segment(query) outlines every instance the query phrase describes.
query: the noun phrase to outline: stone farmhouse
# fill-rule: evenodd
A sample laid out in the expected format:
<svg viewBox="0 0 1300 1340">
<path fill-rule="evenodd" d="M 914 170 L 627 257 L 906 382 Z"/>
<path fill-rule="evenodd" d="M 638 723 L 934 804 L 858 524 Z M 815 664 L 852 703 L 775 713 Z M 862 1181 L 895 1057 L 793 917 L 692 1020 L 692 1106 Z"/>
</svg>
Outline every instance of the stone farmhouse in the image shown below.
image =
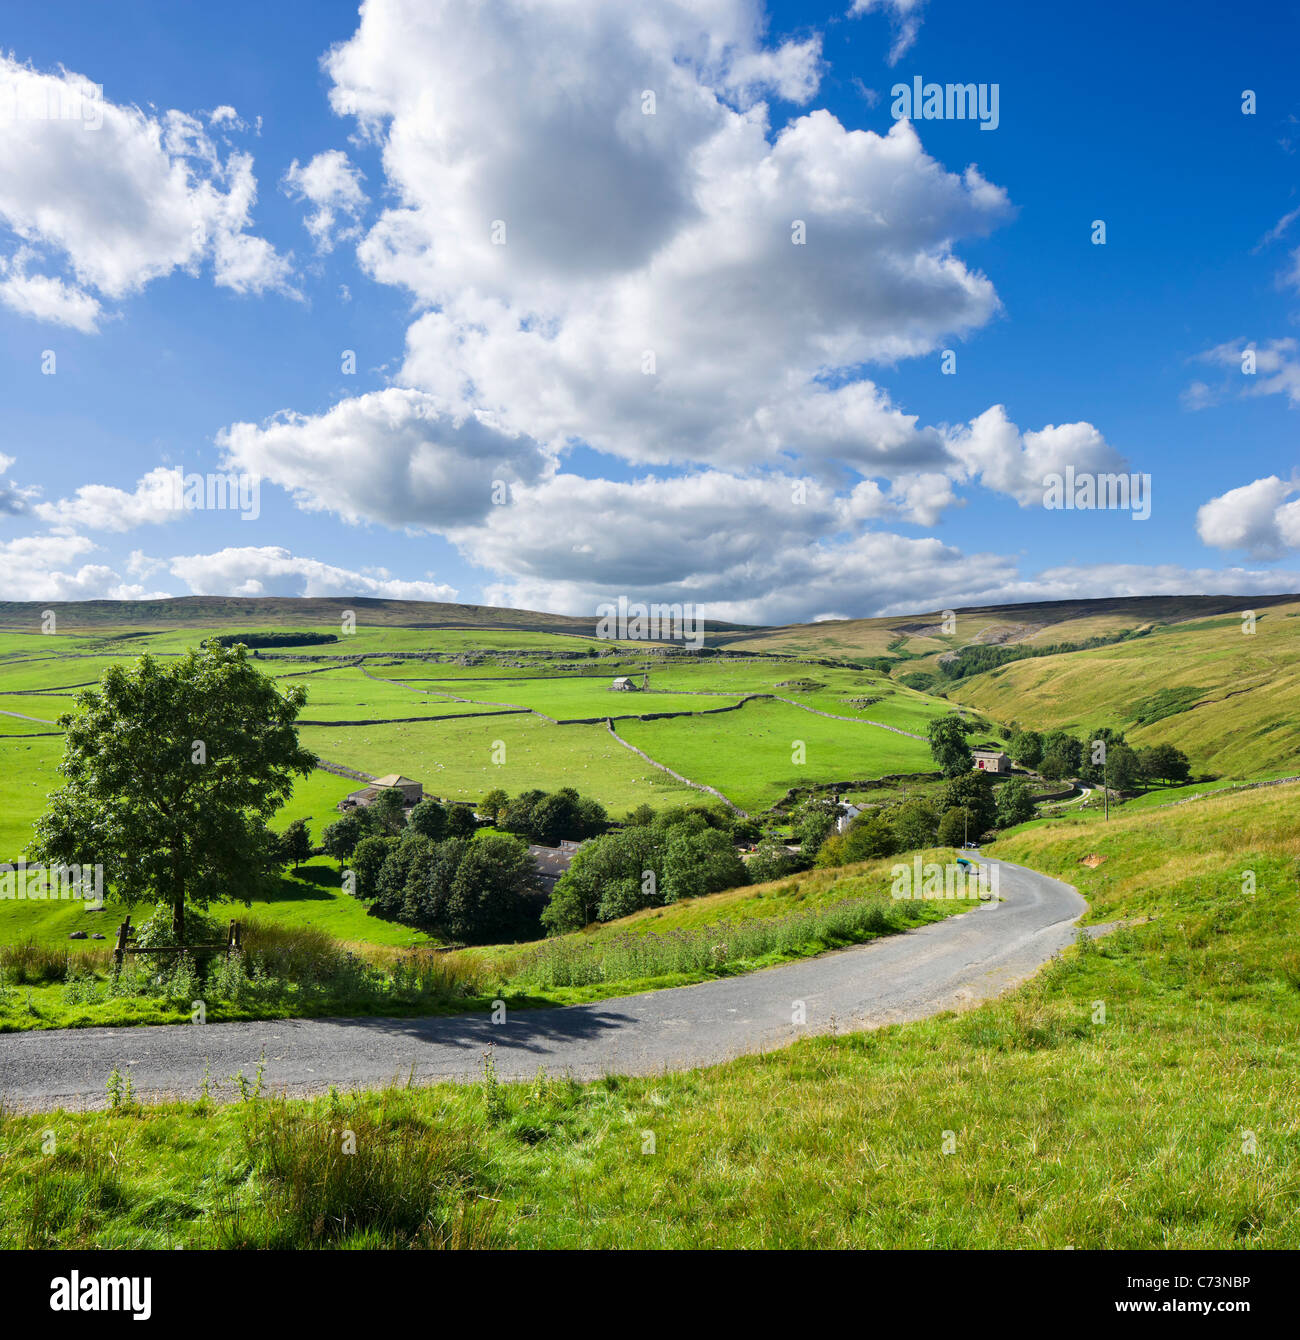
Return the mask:
<svg viewBox="0 0 1300 1340">
<path fill-rule="evenodd" d="M 336 806 L 341 812 L 356 808 L 365 808 L 374 803 L 384 791 L 395 789 L 402 794 L 404 808 L 409 810 L 423 799 L 423 788 L 421 783 L 397 774 L 390 774 L 373 781 L 363 788 L 348 795 Z"/>
<path fill-rule="evenodd" d="M 1011 760 L 1007 754 L 1001 750 L 976 748 L 972 751 L 973 757 L 973 769 L 998 774 L 1009 774 L 1012 770 Z"/>
</svg>

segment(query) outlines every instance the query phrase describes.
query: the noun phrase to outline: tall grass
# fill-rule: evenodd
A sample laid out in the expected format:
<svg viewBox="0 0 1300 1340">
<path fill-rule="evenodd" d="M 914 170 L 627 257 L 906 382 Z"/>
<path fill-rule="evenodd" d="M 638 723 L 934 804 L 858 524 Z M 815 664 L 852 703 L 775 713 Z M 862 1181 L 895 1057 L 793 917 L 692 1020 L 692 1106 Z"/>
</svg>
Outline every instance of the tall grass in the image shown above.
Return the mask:
<svg viewBox="0 0 1300 1340">
<path fill-rule="evenodd" d="M 608 981 L 645 979 L 674 974 L 697 975 L 722 972 L 770 955 L 806 955 L 904 928 L 903 912 L 876 899 L 851 899 L 778 917 L 725 920 L 701 927 L 679 928 L 663 933 L 624 933 L 594 941 L 572 936 L 540 943 L 517 962 L 512 981 L 534 988 L 588 986 Z"/>
<path fill-rule="evenodd" d="M 244 1006 L 335 1003 L 338 1007 L 364 1009 L 391 1006 L 446 1007 L 465 1000 L 479 990 L 481 972 L 474 965 L 426 950 L 359 953 L 320 929 L 253 922 L 246 926 L 240 952 L 195 958 L 187 953 L 129 956 L 119 971 L 105 954 L 99 975 L 87 959 L 29 945 L 12 954 L 13 966 L 7 971 L 14 982 L 64 982 L 64 1005 L 94 1006 L 117 998 L 188 1004 L 196 999 Z"/>
<path fill-rule="evenodd" d="M 74 1138 L 57 1137 L 49 1153 L 15 1173 L 5 1188 L 6 1212 L 0 1224 L 0 1248 L 47 1249 L 82 1237 L 124 1207 L 128 1199 L 114 1157 L 106 1157 L 102 1143 L 87 1129 L 80 1129 Z"/>
<path fill-rule="evenodd" d="M 78 1245 L 301 1249 L 338 1248 L 483 1248 L 498 1245 L 493 1188 L 483 1136 L 471 1119 L 430 1113 L 414 1092 L 391 1088 L 381 1094 L 304 1103 L 253 1097 L 218 1117 L 227 1146 L 198 1193 L 184 1190 L 184 1167 L 209 1155 L 211 1149 L 174 1149 L 175 1121 L 132 1104 L 100 1115 L 108 1134 L 85 1123 L 51 1125 L 49 1118 L 0 1118 L 0 1130 L 16 1167 L 0 1181 L 0 1249 L 36 1249 Z M 190 1117 L 202 1120 L 210 1107 L 202 1102 Z"/>
<path fill-rule="evenodd" d="M 321 1247 L 450 1248 L 493 1246 L 491 1202 L 480 1189 L 485 1177 L 481 1149 L 468 1125 L 428 1119 L 390 1088 L 372 1105 L 332 1098 L 305 1111 L 281 1099 L 248 1103 L 242 1131 L 243 1151 L 256 1176 L 257 1198 L 251 1209 L 235 1210 L 219 1220 L 216 1232 L 221 1247 L 317 1248 Z"/>
<path fill-rule="evenodd" d="M 40 945 L 29 939 L 24 943 L 12 945 L 0 945 L 0 985 L 43 985 L 65 981 L 72 971 L 107 967 L 112 955 L 107 951 L 72 954 L 66 949 Z"/>
</svg>

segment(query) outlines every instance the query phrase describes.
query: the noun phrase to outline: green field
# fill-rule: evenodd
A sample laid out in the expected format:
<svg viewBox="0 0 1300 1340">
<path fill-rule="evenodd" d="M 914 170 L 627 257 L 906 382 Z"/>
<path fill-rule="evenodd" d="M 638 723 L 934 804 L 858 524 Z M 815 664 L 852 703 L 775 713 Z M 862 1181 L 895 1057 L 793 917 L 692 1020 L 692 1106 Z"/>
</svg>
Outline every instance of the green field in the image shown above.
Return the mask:
<svg viewBox="0 0 1300 1340">
<path fill-rule="evenodd" d="M 406 695 L 406 702 L 421 704 L 421 710 L 442 711 L 448 699 L 431 696 L 440 692 L 472 700 L 487 707 L 514 706 L 525 707 L 562 721 L 667 711 L 697 712 L 739 701 L 736 694 L 703 700 L 683 693 L 638 693 L 612 691 L 611 676 L 587 676 L 557 675 L 552 677 L 461 679 L 450 681 L 409 681 L 411 688 L 395 690 Z M 375 670 L 372 674 L 394 674 L 390 671 Z"/>
<path fill-rule="evenodd" d="M 636 747 L 695 782 L 718 788 L 738 805 L 752 812 L 772 806 L 791 788 L 876 777 L 889 773 L 928 772 L 934 770 L 927 743 L 868 725 L 830 720 L 782 702 L 752 701 L 737 711 L 717 716 L 619 723 L 619 734 Z M 799 744 L 803 744 L 803 763 L 793 761 Z"/>
<path fill-rule="evenodd" d="M 306 727 L 300 733 L 305 745 L 321 756 L 377 775 L 398 772 L 421 781 L 430 793 L 457 800 L 476 801 L 498 786 L 513 794 L 531 788 L 552 789 L 569 784 L 619 814 L 644 802 L 658 808 L 690 797 L 687 789 L 615 742 L 602 725 L 552 725 L 535 716 L 519 714 L 436 722 L 335 728 Z"/>
<path fill-rule="evenodd" d="M 43 809 L 46 794 L 57 786 L 58 778 L 55 770 L 62 755 L 62 739 L 58 737 L 34 738 L 12 738 L 0 736 L 0 862 L 14 860 L 20 857 L 30 838 L 32 826 Z M 10 723 L 0 717 L 0 730 L 7 729 Z"/>
</svg>

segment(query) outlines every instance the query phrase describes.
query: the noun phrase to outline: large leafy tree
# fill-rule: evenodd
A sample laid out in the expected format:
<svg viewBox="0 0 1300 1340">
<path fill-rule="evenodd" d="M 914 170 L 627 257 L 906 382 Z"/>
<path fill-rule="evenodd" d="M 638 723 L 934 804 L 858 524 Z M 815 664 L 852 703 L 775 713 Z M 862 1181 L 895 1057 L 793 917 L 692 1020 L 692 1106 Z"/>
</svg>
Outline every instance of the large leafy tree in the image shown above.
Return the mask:
<svg viewBox="0 0 1300 1340">
<path fill-rule="evenodd" d="M 970 771 L 973 764 L 973 754 L 967 741 L 970 725 L 963 717 L 956 713 L 950 713 L 944 716 L 932 719 L 928 727 L 928 737 L 932 756 L 944 777 L 951 778 Z"/>
<path fill-rule="evenodd" d="M 992 780 L 986 772 L 974 771 L 948 781 L 941 790 L 936 801 L 940 814 L 950 808 L 966 808 L 971 812 L 972 820 L 971 837 L 978 838 L 981 833 L 995 824 L 997 807 Z"/>
<path fill-rule="evenodd" d="M 928 847 L 934 843 L 937 832 L 939 815 L 934 806 L 924 799 L 914 798 L 894 808 L 889 817 L 899 851 L 907 851 Z"/>
<path fill-rule="evenodd" d="M 175 661 L 161 662 L 147 655 L 129 666 L 110 666 L 96 687 L 78 694 L 74 711 L 58 720 L 66 732 L 61 787 L 50 795 L 30 849 L 35 859 L 55 863 L 103 865 L 106 882 L 123 902 L 158 901 L 170 905 L 176 943 L 183 943 L 185 905 L 203 907 L 221 898 L 248 899 L 268 881 L 280 845 L 266 822 L 289 799 L 295 777 L 309 774 L 317 760 L 300 746 L 295 723 L 307 696 L 303 686 L 281 690 L 248 659 L 244 646 L 224 647 L 212 640 Z"/>
<path fill-rule="evenodd" d="M 1010 827 L 1027 821 L 1033 818 L 1035 813 L 1035 803 L 1027 783 L 1020 779 L 1015 779 L 1002 784 L 998 790 L 996 800 L 998 825 L 1004 827 Z"/>
<path fill-rule="evenodd" d="M 1141 783 L 1141 773 L 1140 762 L 1134 750 L 1123 742 L 1109 747 L 1105 772 L 1105 782 L 1116 789 L 1126 791 L 1135 789 Z"/>
<path fill-rule="evenodd" d="M 893 829 L 886 816 L 880 810 L 870 810 L 862 813 L 854 819 L 845 834 L 840 852 L 842 859 L 841 863 L 850 863 L 884 857 L 892 855 L 898 850 L 897 841 Z"/>
<path fill-rule="evenodd" d="M 557 884 L 541 920 L 551 935 L 580 930 L 594 920 L 609 920 L 664 902 L 663 875 L 663 834 L 649 825 L 638 825 L 604 836 L 581 847 Z"/>
<path fill-rule="evenodd" d="M 412 808 L 408 821 L 408 828 L 418 834 L 435 842 L 441 840 L 447 833 L 447 810 L 433 797 L 425 797 Z"/>
<path fill-rule="evenodd" d="M 1009 744 L 1009 753 L 1015 763 L 1022 767 L 1032 769 L 1038 767 L 1043 755 L 1043 737 L 1037 730 L 1028 729 L 1016 731 Z"/>
<path fill-rule="evenodd" d="M 1141 774 L 1146 779 L 1160 779 L 1168 782 L 1183 783 L 1190 778 L 1190 766 L 1186 755 L 1172 744 L 1164 743 L 1139 751 L 1139 763 Z"/>
<path fill-rule="evenodd" d="M 748 873 L 729 835 L 719 830 L 709 829 L 693 833 L 679 829 L 671 834 L 664 853 L 664 898 L 669 903 L 744 885 L 749 882 Z"/>
<path fill-rule="evenodd" d="M 961 847 L 968 838 L 971 827 L 971 813 L 967 808 L 949 808 L 941 817 L 938 828 L 937 840 L 938 846 Z"/>
</svg>

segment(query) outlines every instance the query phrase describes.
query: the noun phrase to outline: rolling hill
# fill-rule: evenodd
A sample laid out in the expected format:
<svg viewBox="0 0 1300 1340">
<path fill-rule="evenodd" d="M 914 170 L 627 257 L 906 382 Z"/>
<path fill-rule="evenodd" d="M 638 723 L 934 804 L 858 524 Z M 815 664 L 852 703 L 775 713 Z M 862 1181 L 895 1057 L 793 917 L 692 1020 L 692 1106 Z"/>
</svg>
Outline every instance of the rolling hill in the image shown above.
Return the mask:
<svg viewBox="0 0 1300 1340">
<path fill-rule="evenodd" d="M 1300 766 L 1300 724 L 1295 710 L 1300 698 L 1300 600 L 1265 608 L 1258 601 L 1255 633 L 1244 633 L 1240 612 L 1156 626 L 1144 638 L 1018 662 L 958 681 L 947 692 L 949 697 L 1004 722 L 1016 721 L 1038 727 L 1089 728 L 1106 725 L 1122 729 L 1132 745 L 1172 742 L 1187 753 L 1195 767 L 1226 775 L 1249 776 Z"/>
<path fill-rule="evenodd" d="M 1104 725 L 1121 728 L 1133 744 L 1175 742 L 1201 771 L 1251 778 L 1300 767 L 1300 725 L 1293 718 L 1300 676 L 1300 595 L 1266 596 L 1160 596 L 972 607 L 952 612 L 904 615 L 765 628 L 709 621 L 704 654 L 668 661 L 656 677 L 656 687 L 729 693 L 771 689 L 771 667 L 797 660 L 839 663 L 843 668 L 821 674 L 860 676 L 826 685 L 816 705 L 834 715 L 857 715 L 855 692 L 886 714 L 908 693 L 919 689 L 934 712 L 945 697 L 1002 724 L 1085 730 Z M 354 598 L 237 598 L 195 596 L 163 601 L 0 602 L 0 658 L 7 662 L 5 691 L 28 692 L 97 678 L 96 657 L 133 655 L 144 649 L 174 655 L 209 630 L 240 634 L 289 628 L 326 634 L 317 645 L 267 648 L 269 657 L 336 663 L 393 655 L 458 655 L 581 658 L 618 649 L 594 642 L 597 618 L 462 604 Z M 35 634 L 47 609 L 72 643 L 47 644 Z M 71 653 L 83 658 L 66 669 L 16 663 Z M 606 714 L 603 697 L 582 709 L 556 713 L 591 718 Z M 346 610 L 357 615 L 357 635 L 336 636 Z M 31 700 L 6 704 L 11 713 L 42 717 Z M 1254 633 L 1242 633 L 1245 609 L 1257 613 Z M 681 728 L 664 726 L 648 734 L 675 739 Z M 502 692 L 475 691 L 466 697 L 500 698 Z M 726 675 L 703 673 L 710 662 Z M 422 715 L 394 708 L 390 716 Z"/>
<path fill-rule="evenodd" d="M 39 627 L 45 611 L 54 611 L 59 629 L 70 631 L 92 631 L 157 629 L 308 626 L 337 628 L 348 610 L 355 614 L 358 625 L 433 630 L 521 631 L 594 637 L 598 616 L 569 616 L 500 607 L 359 597 L 239 597 L 191 596 L 143 601 L 0 602 L 0 630 L 27 632 Z M 708 621 L 705 629 L 715 638 L 747 632 L 747 626 Z"/>
</svg>

